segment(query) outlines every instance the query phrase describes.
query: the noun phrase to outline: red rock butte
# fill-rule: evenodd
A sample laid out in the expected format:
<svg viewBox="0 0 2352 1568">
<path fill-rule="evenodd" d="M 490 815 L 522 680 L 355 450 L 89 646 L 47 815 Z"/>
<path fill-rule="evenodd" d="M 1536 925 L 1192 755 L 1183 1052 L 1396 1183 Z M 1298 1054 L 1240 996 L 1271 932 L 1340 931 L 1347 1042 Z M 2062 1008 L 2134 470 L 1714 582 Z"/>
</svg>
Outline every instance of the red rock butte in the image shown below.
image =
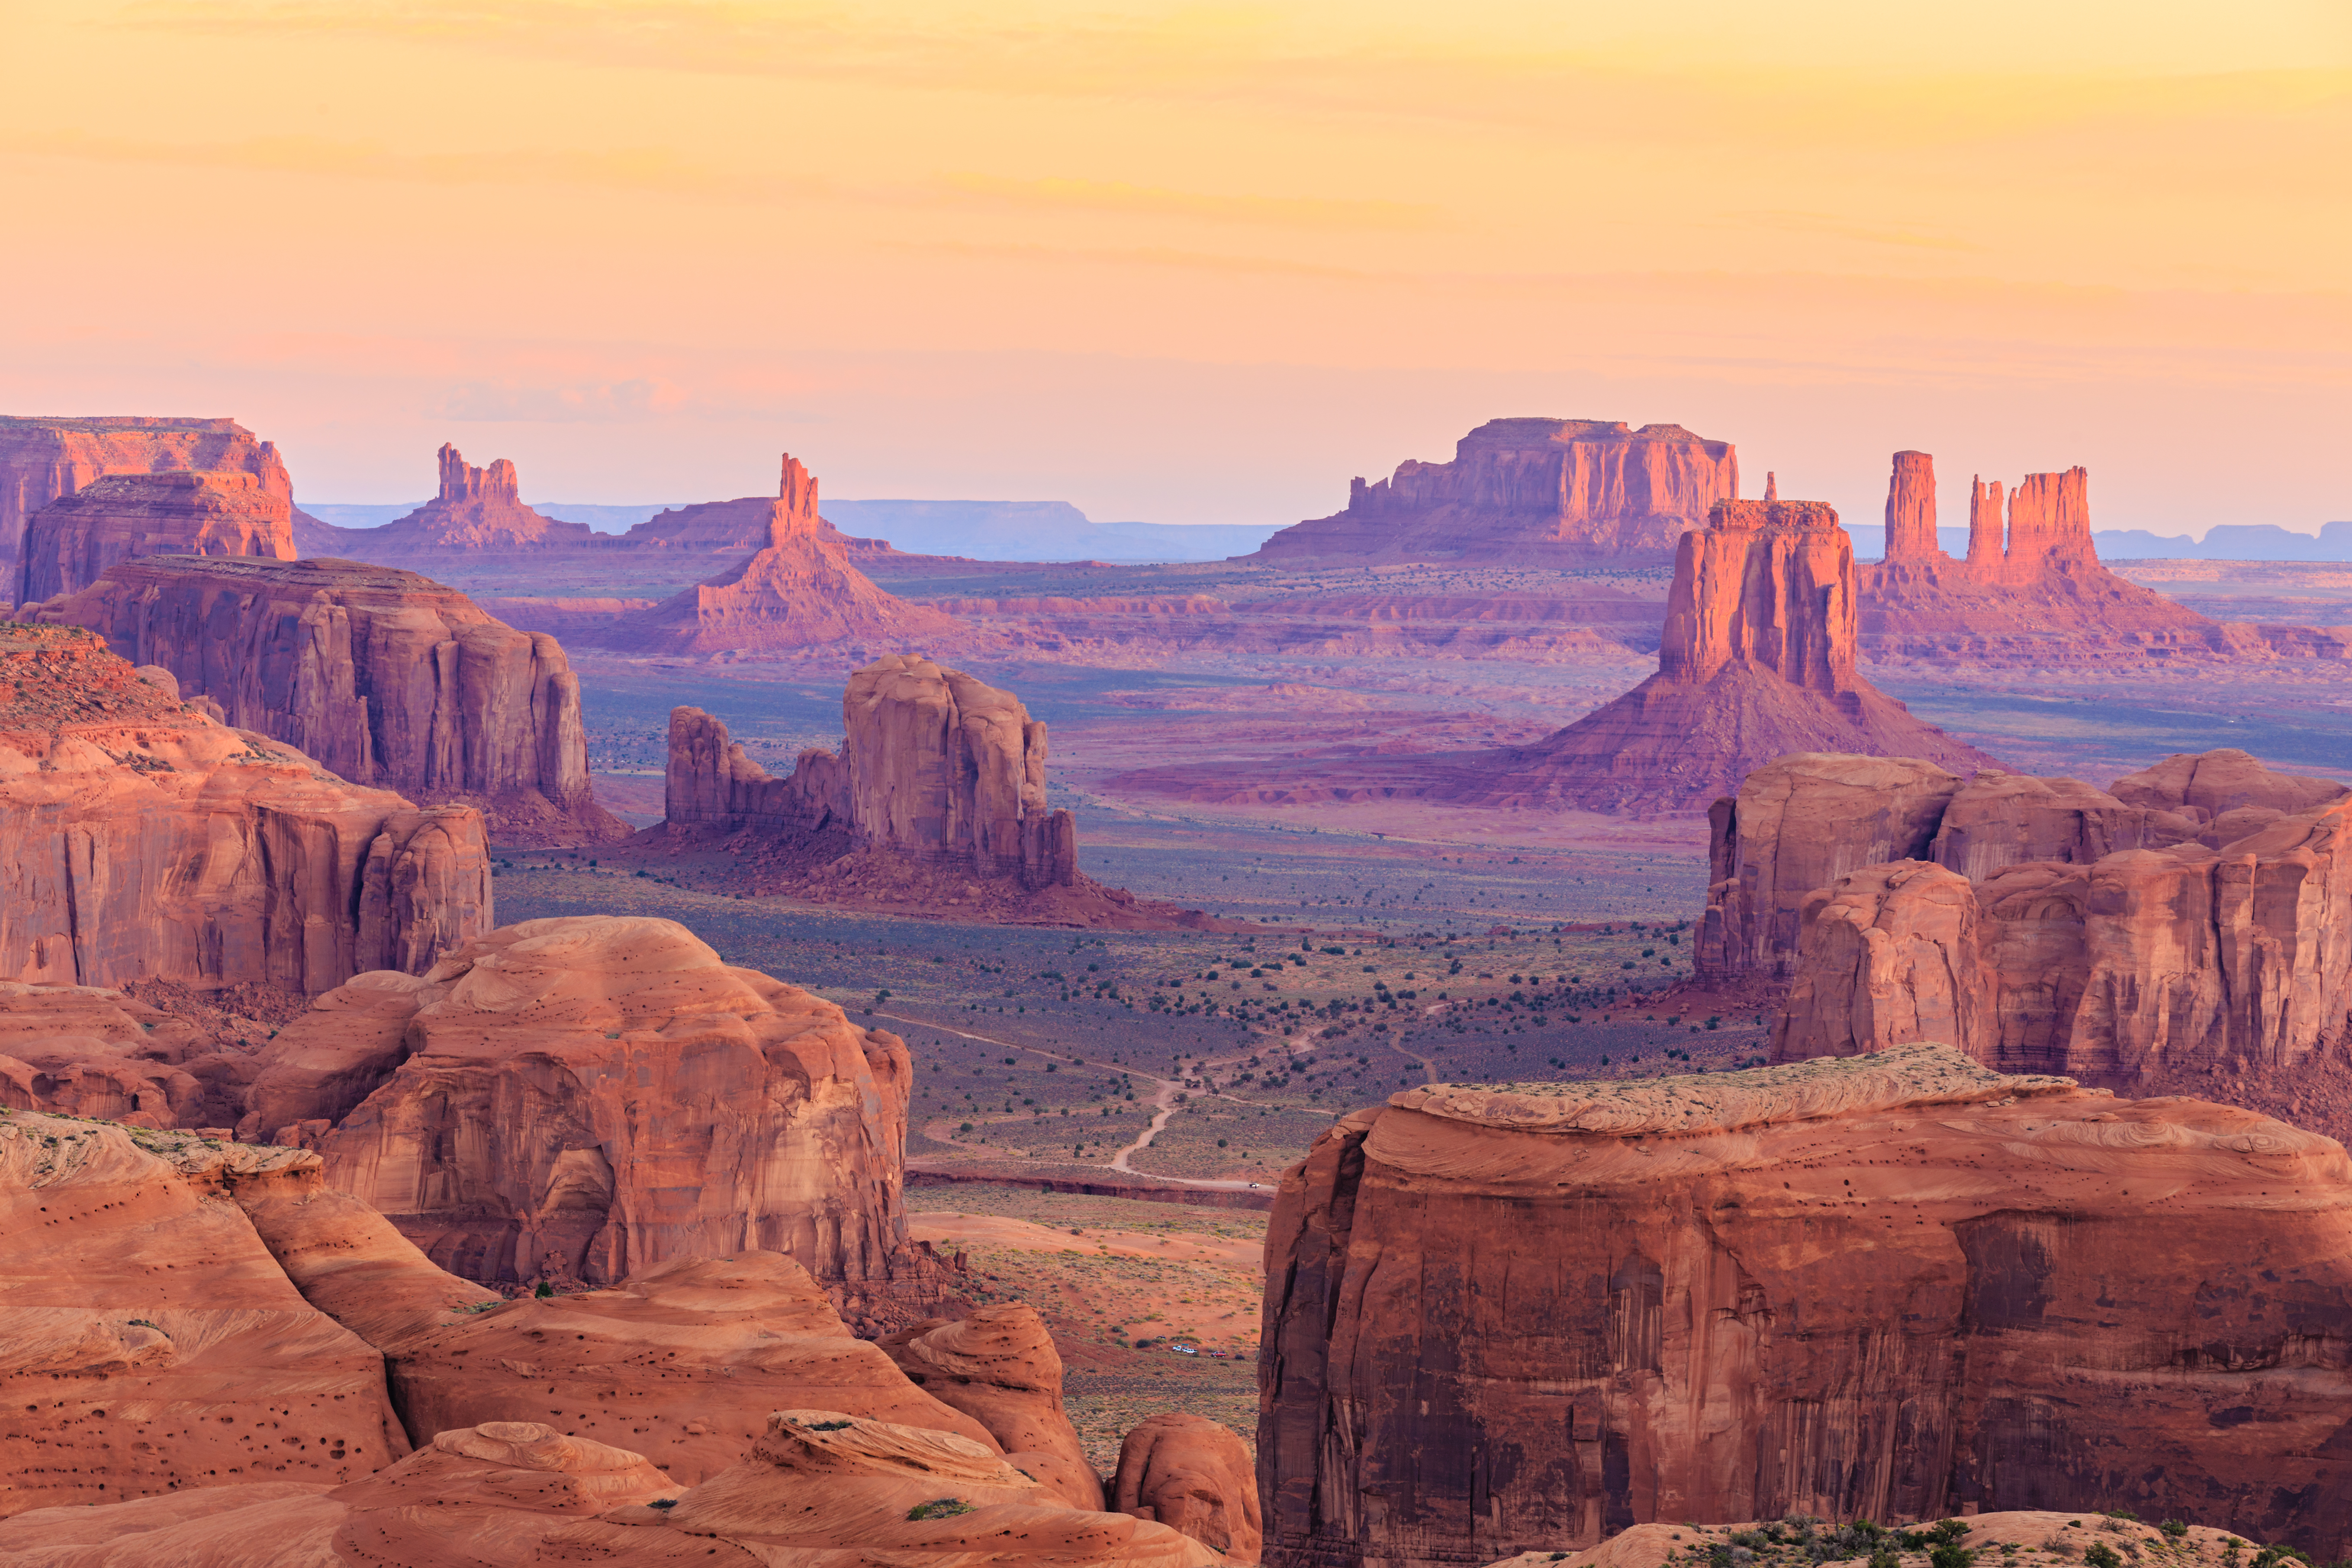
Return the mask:
<svg viewBox="0 0 2352 1568">
<path fill-rule="evenodd" d="M 27 519 L 54 500 L 72 494 L 107 475 L 170 472 L 243 472 L 259 478 L 265 490 L 291 503 L 292 483 L 274 446 L 228 418 L 123 417 L 0 417 L 0 592 L 22 599 L 23 540 Z"/>
<path fill-rule="evenodd" d="M 1666 564 L 1681 535 L 1704 524 L 1716 503 L 1738 497 L 1738 461 L 1731 444 L 1706 440 L 1674 424 L 1650 424 L 1634 431 L 1622 422 L 1516 417 L 1492 420 L 1462 437 L 1452 463 L 1405 462 L 1385 481 L 1351 480 L 1349 507 L 1328 517 L 1307 520 L 1274 536 L 1251 558 L 1275 564 L 1398 561 L 1489 562 L 1516 565 Z"/>
<path fill-rule="evenodd" d="M 116 562 L 144 556 L 256 557 L 291 561 L 295 558 L 290 502 L 254 474 L 236 470 L 107 475 L 34 513 L 25 530 L 18 596 L 23 603 L 37 603 L 86 588 Z"/>
<path fill-rule="evenodd" d="M 485 811 L 500 843 L 569 844 L 620 840 L 631 830 L 595 803 L 589 781 L 578 678 L 552 636 L 516 631 L 489 617 L 465 595 L 408 570 L 332 559 L 296 561 L 158 556 L 116 562 L 86 589 L 40 607 L 38 621 L 89 627 L 133 664 L 169 669 L 183 696 L 208 699 L 226 723 L 289 743 L 352 783 L 396 789 L 419 803 L 472 803 Z"/>
<path fill-rule="evenodd" d="M 1919 1044 L 1862 1057 L 1662 1080 L 1426 1086 L 1341 1119 L 1285 1177 L 1270 1224 L 1257 1458 L 1271 1568 L 1481 1564 L 1536 1542 L 1571 1549 L 1642 1522 L 1813 1516 L 1919 1520 L 2017 1508 L 2130 1509 L 2145 1519 L 2206 1518 L 2326 1557 L 2352 1542 L 2352 1457 L 2336 1441 L 2352 1390 L 2339 1325 L 2352 1310 L 2352 1165 L 2340 1144 L 2239 1108 L 2184 1099 L 2130 1102 L 2054 1077 L 2000 1074 L 1944 1046 Z"/>
<path fill-rule="evenodd" d="M 2305 630 L 2219 623 L 2109 571 L 2098 560 L 2091 529 L 2087 469 L 2028 475 L 2005 498 L 2001 481 L 1973 481 L 1968 556 L 1956 561 L 1937 547 L 1937 513 L 1932 457 L 1924 452 L 1895 453 L 1885 510 L 1885 559 L 1859 568 L 1859 632 L 1861 651 L 1872 658 L 1942 663 L 2038 664 L 2134 663 L 2175 657 L 2271 656 L 2302 651 L 2313 635 Z"/>
<path fill-rule="evenodd" d="M 1694 810 L 1731 790 L 1753 769 L 1787 751 L 1824 750 L 1928 758 L 1959 768 L 1992 765 L 1994 759 L 1924 722 L 1864 680 L 1856 671 L 1855 573 L 1851 543 L 1833 509 L 1822 503 L 1781 500 L 1769 491 L 1765 501 L 1717 500 L 1706 528 L 1681 537 L 1656 674 L 1632 691 L 1543 740 L 1465 766 L 1463 758 L 1447 759 L 1430 797 L 1465 803 L 1580 807 L 1602 811 L 1670 812 Z"/>
<path fill-rule="evenodd" d="M 908 603 L 882 590 L 853 565 L 844 538 L 818 517 L 818 481 L 788 453 L 782 459 L 779 497 L 768 506 L 764 547 L 727 572 L 593 633 L 602 645 L 627 652 L 700 655 L 781 652 L 835 643 L 898 641 L 953 632 L 959 623 L 936 611 Z"/>
</svg>

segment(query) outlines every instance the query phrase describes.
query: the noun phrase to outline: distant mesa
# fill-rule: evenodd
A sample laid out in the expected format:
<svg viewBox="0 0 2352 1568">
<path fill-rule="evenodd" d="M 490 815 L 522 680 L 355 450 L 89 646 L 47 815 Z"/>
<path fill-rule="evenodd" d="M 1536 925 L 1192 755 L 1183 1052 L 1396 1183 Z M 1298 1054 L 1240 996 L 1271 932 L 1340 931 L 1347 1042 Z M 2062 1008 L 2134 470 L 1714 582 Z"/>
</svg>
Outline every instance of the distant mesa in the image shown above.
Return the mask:
<svg viewBox="0 0 2352 1568">
<path fill-rule="evenodd" d="M 1895 453 L 1885 511 L 1885 558 L 1860 567 L 1859 636 L 1863 655 L 1876 660 L 1951 664 L 2129 664 L 2179 658 L 2352 657 L 2352 643 L 2318 628 L 2216 622 L 2149 589 L 2118 577 L 2100 563 L 2091 528 L 2087 469 L 2028 475 L 2011 491 L 2000 481 L 1972 481 L 1967 554 L 1958 560 L 1939 548 L 1933 458 L 1924 452 Z"/>
<path fill-rule="evenodd" d="M 629 652 L 709 656 L 781 652 L 845 642 L 898 641 L 950 632 L 958 623 L 938 612 L 906 602 L 882 590 L 852 564 L 844 538 L 818 516 L 818 482 L 799 461 L 784 455 L 778 498 L 765 503 L 764 544 L 738 567 L 594 633 L 601 645 Z"/>
<path fill-rule="evenodd" d="M 1717 500 L 1706 528 L 1681 537 L 1656 674 L 1633 690 L 1541 741 L 1478 759 L 1449 758 L 1430 796 L 1459 803 L 1580 808 L 1606 811 L 1670 812 L 1699 809 L 1774 757 L 1791 751 L 1831 750 L 1923 758 L 1958 768 L 1990 766 L 1994 759 L 1917 718 L 1856 673 L 1855 571 L 1850 540 L 1830 506 L 1780 499 L 1769 485 L 1767 500 Z"/>
<path fill-rule="evenodd" d="M 1045 724 L 1031 718 L 1017 696 L 923 657 L 890 654 L 852 674 L 845 692 L 843 750 L 805 749 L 788 776 L 772 776 L 750 758 L 719 720 L 695 707 L 672 711 L 664 822 L 638 836 L 639 852 L 702 855 L 724 847 L 717 867 L 746 890 L 831 903 L 925 908 L 962 917 L 1124 929 L 1224 929 L 1203 915 L 1106 887 L 1078 871 L 1076 821 L 1070 810 L 1047 804 Z"/>
<path fill-rule="evenodd" d="M 24 592 L 24 538 L 28 518 L 57 499 L 69 496 L 106 476 L 169 473 L 244 473 L 257 478 L 264 492 L 292 504 L 292 483 L 275 447 L 230 419 L 130 416 L 46 417 L 0 416 L 0 596 L 17 601 L 44 598 L 58 589 L 30 594 Z"/>
<path fill-rule="evenodd" d="M 596 537 L 585 525 L 549 518 L 520 501 L 517 469 L 511 461 L 500 458 L 485 468 L 467 465 L 458 449 L 446 443 L 437 453 L 439 488 L 436 497 L 411 513 L 378 528 L 341 529 L 305 517 L 297 533 L 302 556 L 338 556 L 382 563 L 411 559 L 415 552 L 460 552 L 470 554 L 528 552 L 587 545 Z"/>
<path fill-rule="evenodd" d="M 1716 504 L 1738 497 L 1738 461 L 1731 444 L 1706 440 L 1674 424 L 1650 424 L 1634 431 L 1622 422 L 1521 417 L 1492 420 L 1462 437 L 1452 463 L 1405 462 L 1385 481 L 1352 480 L 1347 510 L 1280 531 L 1248 559 L 1280 565 L 1417 561 L 1549 566 L 1670 564 L 1680 536 L 1705 524 Z"/>
<path fill-rule="evenodd" d="M 625 838 L 630 829 L 595 803 L 589 780 L 578 678 L 553 636 L 514 630 L 491 618 L 463 594 L 408 570 L 331 559 L 299 561 L 163 555 L 116 562 L 83 590 L 39 607 L 38 621 L 88 626 L 134 664 L 167 668 L 184 697 L 209 701 L 226 723 L 286 741 L 354 784 L 393 789 L 423 804 L 464 803 L 482 808 L 497 842 L 572 845 Z"/>
<path fill-rule="evenodd" d="M 234 470 L 110 475 L 51 502 L 31 517 L 25 530 L 18 601 L 36 602 L 86 588 L 115 562 L 143 556 L 250 557 L 289 560 L 295 559 L 290 502 L 255 474 Z"/>
</svg>

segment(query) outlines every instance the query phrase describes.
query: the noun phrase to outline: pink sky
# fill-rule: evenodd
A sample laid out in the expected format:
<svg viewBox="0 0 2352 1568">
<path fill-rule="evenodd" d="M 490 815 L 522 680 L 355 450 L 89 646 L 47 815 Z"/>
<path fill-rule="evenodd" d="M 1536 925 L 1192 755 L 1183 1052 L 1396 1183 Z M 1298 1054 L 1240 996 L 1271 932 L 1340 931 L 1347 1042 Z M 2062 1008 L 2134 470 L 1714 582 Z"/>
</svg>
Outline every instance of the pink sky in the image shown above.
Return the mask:
<svg viewBox="0 0 2352 1568">
<path fill-rule="evenodd" d="M 0 5 L 0 183 L 11 218 L 0 412 L 233 413 L 284 448 L 300 495 L 320 500 L 409 500 L 429 491 L 437 444 L 519 463 L 527 495 L 585 501 L 687 500 L 771 489 L 779 449 L 806 458 L 832 495 L 1067 498 L 1104 519 L 1285 523 L 1341 506 L 1349 476 L 1434 457 L 1482 419 L 1517 413 L 1676 423 L 1739 445 L 1744 473 L 1874 522 L 1891 449 L 1934 452 L 1951 523 L 1969 477 L 2088 465 L 2098 526 L 2185 529 L 2352 517 L 2342 438 L 2352 406 L 2352 15 L 2341 3 L 1732 5 L 994 4 L 984 7 L 468 0 L 8 0 Z"/>
</svg>

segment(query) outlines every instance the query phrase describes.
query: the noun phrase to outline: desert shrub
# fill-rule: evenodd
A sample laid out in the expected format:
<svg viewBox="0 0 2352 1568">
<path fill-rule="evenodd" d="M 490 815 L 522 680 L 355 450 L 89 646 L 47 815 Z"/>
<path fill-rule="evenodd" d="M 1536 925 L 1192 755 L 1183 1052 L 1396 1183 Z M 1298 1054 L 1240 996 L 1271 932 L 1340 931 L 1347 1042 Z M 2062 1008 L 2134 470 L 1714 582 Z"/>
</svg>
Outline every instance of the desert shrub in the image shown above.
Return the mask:
<svg viewBox="0 0 2352 1568">
<path fill-rule="evenodd" d="M 2185 1537 L 2189 1527 L 2185 1522 L 2176 1519 L 2165 1520 L 2158 1527 L 2162 1533 L 2168 1538 L 2177 1541 Z"/>
<path fill-rule="evenodd" d="M 950 1517 L 974 1511 L 974 1506 L 955 1498 L 948 1497 L 919 1504 L 909 1510 L 906 1517 L 910 1521 L 921 1521 Z"/>
<path fill-rule="evenodd" d="M 2121 1568 L 2122 1558 L 2113 1548 L 2104 1542 L 2094 1541 L 2084 1549 L 2084 1559 L 2087 1568 Z"/>
</svg>

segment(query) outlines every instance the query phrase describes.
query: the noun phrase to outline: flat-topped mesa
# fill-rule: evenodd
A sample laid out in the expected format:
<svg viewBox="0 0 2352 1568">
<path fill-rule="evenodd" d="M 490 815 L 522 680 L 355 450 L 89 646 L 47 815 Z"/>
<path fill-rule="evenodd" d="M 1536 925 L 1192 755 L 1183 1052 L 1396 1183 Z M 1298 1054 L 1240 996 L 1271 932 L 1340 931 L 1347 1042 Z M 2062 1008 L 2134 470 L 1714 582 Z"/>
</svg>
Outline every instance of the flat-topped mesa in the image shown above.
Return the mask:
<svg viewBox="0 0 2352 1568">
<path fill-rule="evenodd" d="M 1331 517 L 1303 522 L 1269 538 L 1255 559 L 1278 563 L 1326 560 L 1429 560 L 1567 564 L 1609 561 L 1663 565 L 1679 536 L 1703 523 L 1716 501 L 1738 497 L 1738 463 L 1731 444 L 1706 440 L 1675 424 L 1650 424 L 1634 431 L 1622 422 L 1518 417 L 1492 420 L 1462 437 L 1452 463 L 1404 462 L 1387 481 L 1352 480 L 1348 508 Z"/>
<path fill-rule="evenodd" d="M 0 597 L 16 597 L 21 588 L 23 536 L 28 517 L 59 497 L 71 494 L 106 475 L 174 471 L 248 473 L 257 476 L 268 492 L 291 501 L 292 484 L 276 448 L 230 419 L 132 416 L 30 418 L 0 415 Z"/>
<path fill-rule="evenodd" d="M 980 878 L 1016 877 L 1030 890 L 1078 883 L 1074 816 L 1066 809 L 1048 808 L 1045 795 L 1046 726 L 1030 718 L 1017 696 L 921 657 L 892 654 L 852 674 L 843 698 L 845 741 L 839 756 L 818 747 L 803 752 L 792 775 L 775 779 L 750 759 L 719 720 L 697 708 L 678 708 L 672 715 L 666 800 L 667 826 L 705 832 L 846 832 L 848 847 L 951 865 Z"/>
<path fill-rule="evenodd" d="M 0 626 L 0 976 L 28 982 L 111 986 L 144 977 L 214 987 L 248 981 L 316 994 L 372 968 L 416 972 L 490 925 L 490 869 L 480 811 L 462 805 L 418 809 L 397 793 L 350 785 L 284 743 L 220 724 L 178 701 L 167 671 L 143 674 L 80 627 Z"/>
<path fill-rule="evenodd" d="M 256 557 L 289 560 L 295 559 L 290 501 L 257 476 L 241 471 L 173 472 L 106 476 L 40 509 L 26 523 L 17 594 L 20 602 L 33 603 L 86 588 L 118 560 L 147 556 Z"/>
<path fill-rule="evenodd" d="M 953 632 L 959 623 L 937 611 L 906 602 L 878 587 L 851 563 L 846 539 L 818 516 L 818 481 L 789 453 L 782 457 L 779 495 L 767 507 L 764 547 L 725 573 L 594 632 L 600 644 L 625 651 L 711 655 L 773 653 L 847 642 L 902 641 Z"/>
<path fill-rule="evenodd" d="M 589 781 L 578 679 L 553 637 L 514 630 L 491 618 L 463 594 L 411 571 L 347 561 L 156 557 L 117 562 L 88 588 L 41 607 L 40 621 L 89 627 L 132 664 L 169 669 L 184 697 L 211 698 L 229 724 L 286 741 L 353 783 L 394 789 L 421 803 L 472 803 L 485 811 L 499 843 L 573 844 L 625 838 L 630 829 L 595 803 Z"/>
<path fill-rule="evenodd" d="M 1600 810 L 1685 811 L 1701 808 L 1779 754 L 1817 750 L 1925 758 L 1948 768 L 1973 769 L 1995 760 L 1918 719 L 1856 673 L 1854 569 L 1850 540 L 1829 505 L 1769 497 L 1767 500 L 1715 502 L 1708 527 L 1682 536 L 1662 637 L 1658 673 L 1632 691 L 1543 740 L 1463 766 L 1452 758 L 1447 780 L 1431 792 L 1447 800 L 1508 805 L 1570 804 Z"/>
<path fill-rule="evenodd" d="M 2086 469 L 2030 475 L 2005 498 L 2000 481 L 1971 483 L 1969 549 L 1965 560 L 1954 560 L 1936 547 L 1932 461 L 1926 453 L 1895 453 L 1889 485 L 1885 559 L 1858 571 L 1860 644 L 1864 653 L 1880 659 L 2071 664 L 2182 656 L 2273 656 L 2296 641 L 2274 636 L 2280 628 L 2226 627 L 2107 570 L 2097 559 L 2090 527 Z"/>
<path fill-rule="evenodd" d="M 2330 1349 L 2291 1392 L 2276 1381 L 2276 1348 L 2352 1312 L 2352 1163 L 2338 1144 L 2234 1107 L 2178 1098 L 2132 1103 L 2051 1076 L 2000 1074 L 1944 1046 L 1918 1044 L 1864 1058 L 1640 1082 L 1427 1086 L 1340 1120 L 1285 1177 L 1269 1226 L 1258 1463 L 1269 1568 L 1487 1563 L 1529 1541 L 1571 1549 L 1644 1521 L 1821 1516 L 1927 1519 L 2025 1507 L 2134 1509 L 2143 1518 L 2219 1516 L 2252 1535 L 2326 1553 L 2352 1536 L 2352 1458 L 2310 1440 L 2339 1425 L 2352 1367 Z M 2196 1378 L 2180 1375 L 2180 1344 L 2199 1345 Z M 1496 1455 L 1542 1456 L 1542 1462 L 1477 1463 Z"/>
</svg>

